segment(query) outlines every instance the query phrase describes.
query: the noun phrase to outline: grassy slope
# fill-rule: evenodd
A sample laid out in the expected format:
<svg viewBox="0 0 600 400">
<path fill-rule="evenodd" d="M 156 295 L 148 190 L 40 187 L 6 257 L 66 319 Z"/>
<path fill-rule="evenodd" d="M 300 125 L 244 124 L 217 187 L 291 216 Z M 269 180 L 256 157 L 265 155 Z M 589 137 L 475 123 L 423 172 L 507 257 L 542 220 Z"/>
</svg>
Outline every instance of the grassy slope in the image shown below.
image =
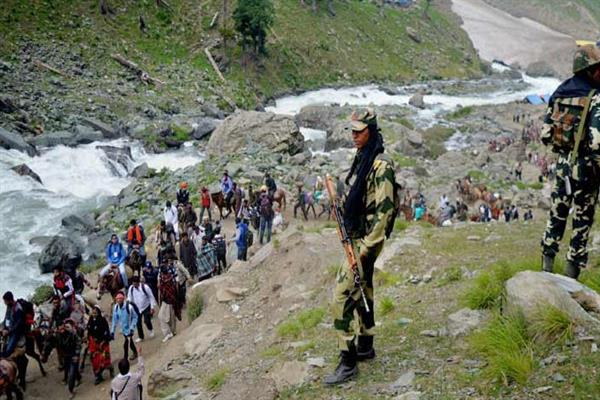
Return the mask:
<svg viewBox="0 0 600 400">
<path fill-rule="evenodd" d="M 554 0 L 485 0 L 487 3 L 506 11 L 516 16 L 524 16 L 532 19 L 559 31 L 569 34 L 577 39 L 596 40 L 600 38 L 600 2 L 596 0 L 576 0 L 572 1 Z"/>
<path fill-rule="evenodd" d="M 351 399 L 393 398 L 392 383 L 408 370 L 416 371 L 414 387 L 423 393 L 422 399 L 451 400 L 462 398 L 495 399 L 579 399 L 596 398 L 599 387 L 595 373 L 600 357 L 599 353 L 591 353 L 589 344 L 540 346 L 533 349 L 534 362 L 531 373 L 524 384 L 505 384 L 490 377 L 486 358 L 472 346 L 473 336 L 454 338 L 447 336 L 425 337 L 420 334 L 423 330 L 437 330 L 445 327 L 448 315 L 466 306 L 465 294 L 473 288 L 473 280 L 463 275 L 466 268 L 476 277 L 498 262 L 528 266 L 533 269 L 539 269 L 539 238 L 544 228 L 545 217 L 528 224 L 521 223 L 475 224 L 454 228 L 436 228 L 415 224 L 394 235 L 415 237 L 422 241 L 422 247 L 411 246 L 403 248 L 403 252 L 391 262 L 390 272 L 376 274 L 376 344 L 378 356 L 375 360 L 360 364 L 360 374 L 355 385 L 334 389 L 322 387 L 320 379 L 297 388 L 288 389 L 280 394 L 280 399 L 327 399 L 337 397 Z M 307 330 L 300 336 L 287 337 L 285 322 L 279 332 L 285 342 L 265 350 L 263 356 L 286 360 L 296 360 L 335 353 L 335 337 L 332 330 L 315 329 Z M 566 356 L 566 362 L 539 367 L 539 361 L 551 354 Z M 432 283 L 411 284 L 407 282 L 410 275 L 421 276 L 428 271 L 432 271 Z M 300 339 L 308 341 L 310 348 L 300 350 L 286 349 L 285 340 L 290 342 Z M 328 367 L 318 371 L 319 378 L 326 375 L 338 360 L 330 356 Z M 598 253 L 591 252 L 592 274 L 597 274 Z M 545 394 L 534 394 L 534 389 L 552 385 L 551 391 Z M 558 383 L 550 378 L 558 372 L 566 377 L 566 381 Z M 481 240 L 468 240 L 472 236 L 477 236 Z M 582 279 L 589 278 L 587 270 Z"/>
<path fill-rule="evenodd" d="M 123 69 L 107 57 L 111 52 L 118 52 L 137 62 L 154 75 L 169 82 L 163 92 L 176 101 L 184 104 L 199 95 L 209 96 L 216 91 L 228 94 L 241 106 L 251 107 L 258 97 L 266 97 L 292 89 L 317 87 L 321 85 L 420 78 L 473 76 L 479 72 L 479 62 L 466 35 L 458 26 L 455 19 L 436 9 L 430 11 L 431 19 L 422 19 L 422 12 L 418 7 L 408 11 L 386 9 L 385 18 L 379 19 L 378 10 L 374 5 L 353 1 L 337 4 L 337 17 L 331 18 L 322 10 L 315 15 L 294 0 L 276 1 L 276 21 L 269 42 L 269 55 L 258 66 L 254 63 L 243 63 L 239 48 L 233 46 L 226 52 L 231 56 L 230 69 L 224 74 L 230 82 L 223 88 L 201 50 L 218 34 L 216 29 L 209 30 L 210 21 L 220 3 L 215 0 L 200 2 L 172 0 L 173 13 L 157 8 L 154 1 L 144 0 L 133 2 L 118 0 L 108 1 L 117 14 L 108 19 L 100 15 L 96 1 L 5 0 L 0 13 L 0 57 L 9 61 L 20 62 L 16 55 L 24 38 L 42 46 L 52 40 L 63 44 L 58 50 L 78 52 L 97 74 L 99 88 L 103 79 L 111 79 Z M 405 26 L 413 27 L 423 39 L 421 44 L 414 43 L 406 34 Z M 138 31 L 138 19 L 142 14 L 149 28 L 147 35 Z"/>
</svg>

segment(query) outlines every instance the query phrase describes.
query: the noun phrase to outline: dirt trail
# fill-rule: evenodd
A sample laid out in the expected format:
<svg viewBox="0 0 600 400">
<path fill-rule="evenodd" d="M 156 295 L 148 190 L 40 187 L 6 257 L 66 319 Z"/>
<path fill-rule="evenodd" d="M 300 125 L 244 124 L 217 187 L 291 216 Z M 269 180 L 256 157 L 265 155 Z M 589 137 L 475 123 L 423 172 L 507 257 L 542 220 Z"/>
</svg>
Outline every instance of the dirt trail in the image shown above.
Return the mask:
<svg viewBox="0 0 600 400">
<path fill-rule="evenodd" d="M 546 61 L 558 72 L 562 75 L 568 74 L 570 70 L 570 62 L 575 46 L 574 38 L 527 18 L 518 18 L 487 4 L 482 0 L 452 0 L 452 10 L 461 17 L 464 23 L 462 27 L 469 35 L 481 58 L 488 61 L 499 59 L 509 64 L 518 63 L 523 67 L 527 67 L 530 63 L 538 61 Z"/>
<path fill-rule="evenodd" d="M 141 344 L 145 362 L 146 373 L 144 381 L 145 392 L 148 387 L 148 378 L 153 370 L 182 355 L 184 346 L 188 337 L 186 330 L 189 325 L 184 311 L 183 321 L 177 323 L 177 336 L 166 344 L 162 344 L 162 336 L 157 318 L 153 319 L 155 336 L 152 340 L 147 338 Z M 47 377 L 42 376 L 34 360 L 30 360 L 28 371 L 28 385 L 25 398 L 30 400 L 69 399 L 68 389 L 61 382 L 63 374 L 59 371 L 55 352 L 53 352 L 49 361 L 45 366 L 48 373 Z M 108 371 L 104 373 L 105 381 L 97 387 L 93 385 L 94 378 L 88 357 L 83 375 L 82 383 L 76 390 L 75 399 L 88 400 L 105 400 L 109 398 L 110 382 Z M 305 222 L 293 219 L 292 208 L 289 204 L 284 214 L 284 219 L 290 222 L 289 231 L 295 231 L 298 224 L 303 224 L 307 227 L 322 225 L 325 221 L 323 217 L 316 221 L 312 220 Z M 123 336 L 119 334 L 111 345 L 111 354 L 114 365 L 123 356 Z M 227 319 L 222 320 L 223 310 L 210 312 L 210 320 L 227 325 L 234 324 L 228 328 L 232 328 L 237 324 L 235 318 L 227 324 Z M 223 231 L 227 238 L 231 238 L 235 231 L 233 217 L 223 221 Z M 102 299 L 101 304 L 106 317 L 110 314 L 110 300 L 106 294 Z M 258 243 L 258 235 L 255 231 L 255 245 L 250 249 L 249 257 L 262 249 Z M 228 249 L 228 262 L 231 263 L 235 260 L 236 250 L 234 245 Z M 148 255 L 150 260 L 154 260 L 156 252 L 152 246 L 148 246 Z M 95 274 L 91 274 L 92 285 L 95 283 Z M 222 276 L 227 280 L 231 279 L 226 275 Z M 136 368 L 134 362 L 131 367 Z M 146 392 L 145 398 L 149 397 Z"/>
</svg>

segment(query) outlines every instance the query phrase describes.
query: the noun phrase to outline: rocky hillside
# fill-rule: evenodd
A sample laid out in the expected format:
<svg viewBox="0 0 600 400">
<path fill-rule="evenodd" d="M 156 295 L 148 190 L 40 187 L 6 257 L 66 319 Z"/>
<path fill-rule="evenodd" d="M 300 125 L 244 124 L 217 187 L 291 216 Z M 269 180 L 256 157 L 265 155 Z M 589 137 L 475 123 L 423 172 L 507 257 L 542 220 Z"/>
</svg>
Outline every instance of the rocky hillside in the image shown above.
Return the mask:
<svg viewBox="0 0 600 400">
<path fill-rule="evenodd" d="M 526 17 L 531 19 L 558 31 L 564 33 L 571 35 L 574 39 L 589 40 L 596 40 L 600 39 L 600 2 L 593 0 L 574 0 L 570 1 L 554 0 L 484 0 L 488 3 L 517 17 Z"/>
<path fill-rule="evenodd" d="M 0 12 L 0 126 L 29 134 L 52 131 L 71 131 L 82 116 L 95 117 L 109 124 L 119 120 L 160 119 L 184 112 L 212 117 L 223 117 L 219 110 L 232 110 L 235 106 L 251 109 L 279 93 L 328 85 L 345 85 L 358 82 L 407 80 L 480 75 L 479 61 L 468 38 L 447 8 L 430 7 L 425 17 L 421 2 L 406 10 L 387 6 L 382 10 L 373 4 L 359 1 L 334 2 L 337 15 L 333 18 L 322 8 L 315 14 L 295 0 L 274 1 L 276 13 L 274 27 L 269 31 L 267 56 L 258 60 L 242 54 L 235 37 L 225 46 L 221 39 L 219 18 L 210 26 L 222 3 L 217 1 L 194 2 L 178 0 L 164 2 L 170 6 L 159 6 L 153 1 L 108 0 L 106 14 L 102 14 L 98 1 L 28 1 L 6 0 Z M 221 82 L 204 51 L 210 49 L 227 82 Z M 150 131 L 138 132 L 140 136 L 156 136 L 158 129 L 155 125 Z"/>
</svg>

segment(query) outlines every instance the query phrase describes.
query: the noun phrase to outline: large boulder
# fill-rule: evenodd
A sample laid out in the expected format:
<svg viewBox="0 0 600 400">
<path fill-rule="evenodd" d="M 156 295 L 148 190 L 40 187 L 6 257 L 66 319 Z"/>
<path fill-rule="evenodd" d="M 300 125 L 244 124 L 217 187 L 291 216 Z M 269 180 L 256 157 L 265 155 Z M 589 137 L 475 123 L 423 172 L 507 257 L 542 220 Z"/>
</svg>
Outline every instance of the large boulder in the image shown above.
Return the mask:
<svg viewBox="0 0 600 400">
<path fill-rule="evenodd" d="M 82 117 L 80 120 L 81 124 L 89 127 L 93 129 L 101 132 L 104 138 L 109 139 L 114 139 L 119 138 L 120 134 L 119 130 L 113 127 L 94 118 Z"/>
<path fill-rule="evenodd" d="M 337 121 L 342 117 L 347 117 L 350 113 L 350 109 L 336 106 L 324 105 L 309 105 L 303 107 L 295 117 L 295 121 L 299 125 L 297 126 L 326 131 L 332 129 Z"/>
<path fill-rule="evenodd" d="M 203 118 L 193 122 L 192 125 L 193 130 L 191 136 L 196 140 L 200 140 L 206 137 L 212 133 L 216 129 L 216 125 L 215 120 L 208 118 Z"/>
<path fill-rule="evenodd" d="M 38 174 L 36 173 L 29 167 L 25 164 L 21 164 L 11 168 L 11 170 L 22 176 L 28 176 L 35 180 L 41 184 L 42 184 L 42 181 Z"/>
<path fill-rule="evenodd" d="M 75 146 L 77 143 L 76 137 L 71 132 L 65 131 L 58 131 L 54 132 L 46 132 L 27 140 L 29 143 L 37 147 L 51 147 L 60 145 L 71 146 Z"/>
<path fill-rule="evenodd" d="M 19 151 L 24 152 L 33 157 L 38 154 L 36 148 L 32 145 L 26 142 L 23 137 L 16 133 L 12 132 L 0 127 L 0 147 L 7 149 L 14 149 Z"/>
<path fill-rule="evenodd" d="M 83 216 L 72 214 L 62 219 L 61 224 L 64 227 L 70 230 L 72 230 L 86 233 L 91 231 L 94 227 L 95 223 L 94 219 L 90 216 Z"/>
<path fill-rule="evenodd" d="M 80 265 L 82 261 L 82 250 L 78 244 L 73 240 L 69 238 L 61 236 L 55 236 L 49 244 L 44 248 L 38 261 L 39 267 L 42 273 L 50 273 L 55 267 L 60 266 L 66 271 L 72 271 Z"/>
<path fill-rule="evenodd" d="M 424 109 L 425 107 L 424 97 L 422 93 L 415 93 L 409 100 L 409 104 L 417 108 Z"/>
<path fill-rule="evenodd" d="M 224 120 L 222 124 L 212 133 L 207 146 L 207 152 L 212 155 L 221 155 L 225 153 L 234 153 L 239 154 L 244 151 L 259 145 L 271 151 L 285 153 L 292 155 L 302 152 L 304 148 L 304 139 L 292 117 L 277 114 L 251 111 L 238 111 Z"/>
<path fill-rule="evenodd" d="M 559 308 L 568 314 L 572 320 L 595 332 L 600 334 L 600 321 L 598 317 L 600 310 L 600 295 L 591 289 L 573 279 L 560 275 L 544 272 L 524 271 L 517 274 L 506 283 L 506 290 L 507 310 L 522 311 L 528 321 L 533 322 L 538 317 L 540 310 L 549 305 Z"/>
<path fill-rule="evenodd" d="M 328 152 L 334 150 L 341 148 L 349 148 L 353 147 L 352 135 L 350 129 L 350 124 L 345 121 L 340 121 L 335 124 L 333 128 L 327 131 L 327 133 L 324 151 Z"/>
<path fill-rule="evenodd" d="M 526 69 L 526 73 L 531 76 L 536 77 L 552 77 L 557 76 L 557 72 L 554 69 L 548 62 L 544 61 L 538 61 L 529 64 Z"/>
<path fill-rule="evenodd" d="M 131 166 L 132 158 L 131 148 L 129 146 L 121 147 L 112 146 L 104 145 L 95 146 L 104 152 L 109 160 L 110 161 L 113 174 L 119 176 L 126 176 Z"/>
</svg>

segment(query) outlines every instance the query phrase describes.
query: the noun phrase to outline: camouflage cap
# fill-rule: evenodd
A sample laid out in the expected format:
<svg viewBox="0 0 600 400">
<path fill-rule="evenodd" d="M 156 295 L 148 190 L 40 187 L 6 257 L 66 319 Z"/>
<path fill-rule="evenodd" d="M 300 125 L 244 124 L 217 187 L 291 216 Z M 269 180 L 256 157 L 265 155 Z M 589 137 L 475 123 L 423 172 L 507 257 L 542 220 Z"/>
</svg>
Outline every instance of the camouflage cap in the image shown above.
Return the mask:
<svg viewBox="0 0 600 400">
<path fill-rule="evenodd" d="M 577 73 L 584 70 L 596 65 L 600 64 L 600 49 L 593 45 L 588 45 L 584 46 L 581 46 L 576 52 L 574 56 L 573 65 L 573 73 Z"/>
<path fill-rule="evenodd" d="M 369 107 L 365 109 L 355 110 L 351 115 L 351 126 L 352 130 L 358 132 L 363 130 L 370 125 L 377 125 L 377 115 L 375 111 Z"/>
</svg>

